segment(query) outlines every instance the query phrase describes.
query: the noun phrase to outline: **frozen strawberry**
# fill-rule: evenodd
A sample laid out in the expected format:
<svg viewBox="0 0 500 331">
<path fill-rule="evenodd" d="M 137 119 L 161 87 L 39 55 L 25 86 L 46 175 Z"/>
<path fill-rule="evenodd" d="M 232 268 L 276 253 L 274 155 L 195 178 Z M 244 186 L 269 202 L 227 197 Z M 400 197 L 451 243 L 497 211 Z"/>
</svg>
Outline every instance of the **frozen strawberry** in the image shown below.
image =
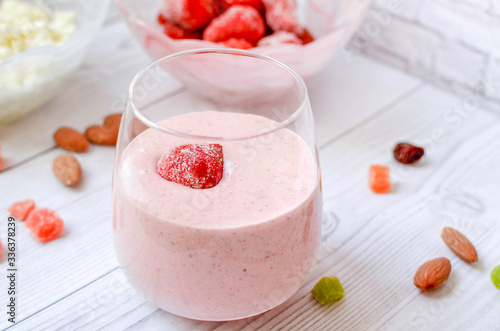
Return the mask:
<svg viewBox="0 0 500 331">
<path fill-rule="evenodd" d="M 387 193 L 391 190 L 391 185 L 389 173 L 389 167 L 380 165 L 371 165 L 369 173 L 369 185 L 373 192 L 378 193 Z"/>
<path fill-rule="evenodd" d="M 30 199 L 23 201 L 14 203 L 8 210 L 11 215 L 16 219 L 19 221 L 25 221 L 29 215 L 33 210 L 35 207 L 35 201 Z"/>
<path fill-rule="evenodd" d="M 229 48 L 244 49 L 244 50 L 249 49 L 253 47 L 253 45 L 245 39 L 239 38 L 228 38 L 230 39 L 220 42 L 220 44 L 224 45 L 224 46 Z"/>
<path fill-rule="evenodd" d="M 264 6 L 262 0 L 214 0 L 214 2 L 218 12 L 222 12 L 232 6 L 237 5 L 246 5 L 254 7 L 257 11 L 262 12 L 263 12 Z"/>
<path fill-rule="evenodd" d="M 301 40 L 304 45 L 308 44 L 309 43 L 314 41 L 314 38 L 306 28 L 304 28 L 302 34 L 298 36 Z"/>
<path fill-rule="evenodd" d="M 163 4 L 161 13 L 166 20 L 178 25 L 187 30 L 194 31 L 199 30 L 207 26 L 214 17 L 215 17 L 213 0 L 163 0 Z"/>
<path fill-rule="evenodd" d="M 157 18 L 158 22 L 163 25 L 164 24 L 168 21 L 167 20 L 164 15 L 160 13 Z"/>
<path fill-rule="evenodd" d="M 25 224 L 40 241 L 45 242 L 50 241 L 57 238 L 61 233 L 63 229 L 63 221 L 59 217 L 56 212 L 50 209 L 37 209 L 31 212 L 26 221 Z"/>
<path fill-rule="evenodd" d="M 248 6 L 237 5 L 231 7 L 211 22 L 204 31 L 203 35 L 203 39 L 210 41 L 217 42 L 223 41 L 232 38 L 240 38 L 245 39 L 254 45 L 264 36 L 266 28 L 263 18 L 255 8 Z"/>
<path fill-rule="evenodd" d="M 258 46 L 270 46 L 282 44 L 297 44 L 301 45 L 302 41 L 293 33 L 284 31 L 279 31 L 263 38 L 258 42 Z"/>
<path fill-rule="evenodd" d="M 303 34 L 303 28 L 299 21 L 296 7 L 295 0 L 263 0 L 265 8 L 265 15 L 266 21 L 270 28 L 274 31 L 283 31 L 292 32 L 299 36 Z"/>
<path fill-rule="evenodd" d="M 168 21 L 163 24 L 164 28 L 164 34 L 173 39 L 201 39 L 201 33 L 199 32 L 188 31 L 177 25 L 170 23 Z"/>
<path fill-rule="evenodd" d="M 223 149 L 221 145 L 217 144 L 205 144 L 201 145 L 193 144 L 178 146 L 171 151 L 162 154 L 157 163 L 157 172 L 164 179 L 196 189 L 207 189 L 216 186 L 222 178 L 223 174 Z"/>
</svg>

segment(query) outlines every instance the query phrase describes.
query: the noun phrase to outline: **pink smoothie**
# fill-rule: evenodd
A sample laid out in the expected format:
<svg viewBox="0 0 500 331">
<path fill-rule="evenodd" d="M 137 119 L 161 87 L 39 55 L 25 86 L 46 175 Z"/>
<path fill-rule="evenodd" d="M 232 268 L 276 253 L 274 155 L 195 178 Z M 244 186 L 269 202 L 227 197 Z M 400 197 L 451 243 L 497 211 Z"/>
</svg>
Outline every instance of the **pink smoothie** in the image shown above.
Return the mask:
<svg viewBox="0 0 500 331">
<path fill-rule="evenodd" d="M 150 301 L 166 311 L 190 318 L 206 320 L 230 320 L 254 315 L 276 306 L 294 294 L 306 278 L 315 261 L 319 246 L 322 203 L 317 166 L 310 150 L 300 137 L 286 128 L 257 138 L 242 140 L 223 141 L 186 139 L 149 128 L 135 138 L 125 150 L 115 174 L 114 193 L 114 238 L 118 260 L 129 281 Z M 156 173 L 156 162 L 163 153 L 186 143 L 214 143 L 222 144 L 224 154 L 224 175 L 219 184 L 209 189 L 195 189 L 165 180 Z M 276 126 L 276 122 L 254 115 L 209 111 L 178 116 L 159 123 L 165 127 L 182 132 L 205 136 L 242 137 L 264 132 Z"/>
</svg>

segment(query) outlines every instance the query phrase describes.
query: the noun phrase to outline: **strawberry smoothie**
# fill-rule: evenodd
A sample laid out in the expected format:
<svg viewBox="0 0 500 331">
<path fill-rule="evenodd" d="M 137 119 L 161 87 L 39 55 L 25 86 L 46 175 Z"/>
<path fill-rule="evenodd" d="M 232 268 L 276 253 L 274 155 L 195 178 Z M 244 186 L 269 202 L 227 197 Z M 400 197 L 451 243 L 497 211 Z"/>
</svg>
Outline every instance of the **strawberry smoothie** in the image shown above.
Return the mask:
<svg viewBox="0 0 500 331">
<path fill-rule="evenodd" d="M 168 119 L 158 124 L 171 130 L 205 137 L 224 137 L 231 140 L 216 140 L 223 147 L 224 161 L 224 173 L 219 183 L 210 189 L 196 189 L 165 180 L 156 172 L 156 163 L 163 153 L 185 144 L 213 143 L 214 139 L 199 140 L 164 133 L 154 129 L 145 130 L 127 146 L 116 170 L 114 188 L 114 239 L 119 263 L 130 282 L 151 302 L 169 312 L 186 317 L 204 320 L 228 320 L 246 317 L 263 312 L 281 303 L 295 293 L 306 278 L 315 261 L 319 246 L 322 205 L 318 167 L 308 146 L 299 136 L 285 128 L 256 138 L 235 140 L 236 137 L 251 136 L 268 131 L 277 126 L 276 122 L 260 116 L 245 114 L 209 111 L 186 114 Z"/>
</svg>

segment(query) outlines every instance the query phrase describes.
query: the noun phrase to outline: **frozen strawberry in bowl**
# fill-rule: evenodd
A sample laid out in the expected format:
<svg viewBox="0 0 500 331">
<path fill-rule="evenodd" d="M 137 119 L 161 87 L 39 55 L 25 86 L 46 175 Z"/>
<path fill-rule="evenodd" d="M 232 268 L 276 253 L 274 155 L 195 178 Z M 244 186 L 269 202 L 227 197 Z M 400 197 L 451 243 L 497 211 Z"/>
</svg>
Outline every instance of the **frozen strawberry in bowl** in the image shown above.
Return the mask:
<svg viewBox="0 0 500 331">
<path fill-rule="evenodd" d="M 157 59 L 176 53 L 188 50 L 204 48 L 231 48 L 246 49 L 258 54 L 272 57 L 290 66 L 304 78 L 308 78 L 321 71 L 329 62 L 334 53 L 344 46 L 361 22 L 371 1 L 359 0 L 306 0 L 304 6 L 296 6 L 296 0 L 136 0 L 115 0 L 134 34 L 152 58 Z M 174 33 L 168 32 L 164 24 L 189 31 L 188 37 L 179 37 L 179 32 Z M 260 21 L 259 16 L 265 24 L 265 30 L 263 35 Z M 229 26 L 228 31 L 222 31 L 224 25 Z M 243 14 L 242 7 L 246 8 L 250 7 L 254 10 L 245 10 Z M 262 78 L 267 74 L 261 71 Z M 245 36 L 247 30 L 253 31 Z M 289 35 L 285 38 L 285 32 L 293 35 Z"/>
</svg>

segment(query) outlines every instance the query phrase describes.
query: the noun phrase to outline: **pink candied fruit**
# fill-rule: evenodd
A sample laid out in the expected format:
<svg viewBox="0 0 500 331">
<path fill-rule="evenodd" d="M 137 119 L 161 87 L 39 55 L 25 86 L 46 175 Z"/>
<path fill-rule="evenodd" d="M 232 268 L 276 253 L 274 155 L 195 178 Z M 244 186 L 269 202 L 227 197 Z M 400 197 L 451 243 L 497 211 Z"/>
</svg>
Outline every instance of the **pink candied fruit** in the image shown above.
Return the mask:
<svg viewBox="0 0 500 331">
<path fill-rule="evenodd" d="M 163 0 L 163 4 L 161 14 L 164 19 L 178 25 L 187 30 L 194 31 L 202 29 L 207 26 L 214 17 L 215 17 L 213 0 Z"/>
<path fill-rule="evenodd" d="M 389 167 L 380 165 L 371 165 L 369 173 L 369 185 L 372 191 L 376 193 L 387 193 L 391 190 L 391 185 L 389 173 L 390 173 Z"/>
<path fill-rule="evenodd" d="M 63 221 L 59 217 L 56 212 L 50 209 L 35 209 L 28 217 L 25 223 L 27 228 L 29 228 L 31 231 L 40 241 L 45 242 L 50 241 L 57 238 L 61 233 L 63 229 Z"/>
<path fill-rule="evenodd" d="M 261 15 L 256 9 L 250 6 L 237 5 L 231 7 L 211 22 L 204 31 L 202 39 L 214 42 L 221 42 L 233 38 L 244 39 L 254 45 L 265 35 L 266 29 L 263 17 Z"/>
<path fill-rule="evenodd" d="M 164 34 L 173 39 L 201 39 L 201 33 L 199 32 L 195 32 L 186 30 L 179 26 L 166 21 L 163 25 L 164 29 Z"/>
<path fill-rule="evenodd" d="M 303 34 L 303 28 L 300 23 L 298 17 L 296 5 L 294 0 L 263 0 L 265 8 L 265 15 L 268 26 L 274 31 L 283 31 L 292 32 L 299 36 Z"/>
<path fill-rule="evenodd" d="M 293 33 L 288 32 L 284 31 L 278 31 L 261 39 L 258 43 L 258 46 L 271 46 L 283 44 L 295 44 L 302 45 L 302 41 Z"/>
<path fill-rule="evenodd" d="M 16 219 L 19 221 L 25 221 L 28 217 L 31 212 L 35 209 L 35 201 L 31 199 L 30 199 L 14 203 L 8 210 L 11 215 Z"/>
<path fill-rule="evenodd" d="M 252 48 L 253 46 L 252 44 L 245 39 L 239 38 L 228 38 L 230 39 L 221 42 L 219 43 L 226 47 L 240 49 L 246 50 Z"/>
<path fill-rule="evenodd" d="M 217 144 L 189 144 L 176 147 L 172 150 L 163 154 L 159 159 L 157 163 L 157 171 L 160 176 L 166 180 L 197 189 L 207 189 L 216 186 L 222 178 L 223 174 L 223 149 L 221 145 Z"/>
</svg>

